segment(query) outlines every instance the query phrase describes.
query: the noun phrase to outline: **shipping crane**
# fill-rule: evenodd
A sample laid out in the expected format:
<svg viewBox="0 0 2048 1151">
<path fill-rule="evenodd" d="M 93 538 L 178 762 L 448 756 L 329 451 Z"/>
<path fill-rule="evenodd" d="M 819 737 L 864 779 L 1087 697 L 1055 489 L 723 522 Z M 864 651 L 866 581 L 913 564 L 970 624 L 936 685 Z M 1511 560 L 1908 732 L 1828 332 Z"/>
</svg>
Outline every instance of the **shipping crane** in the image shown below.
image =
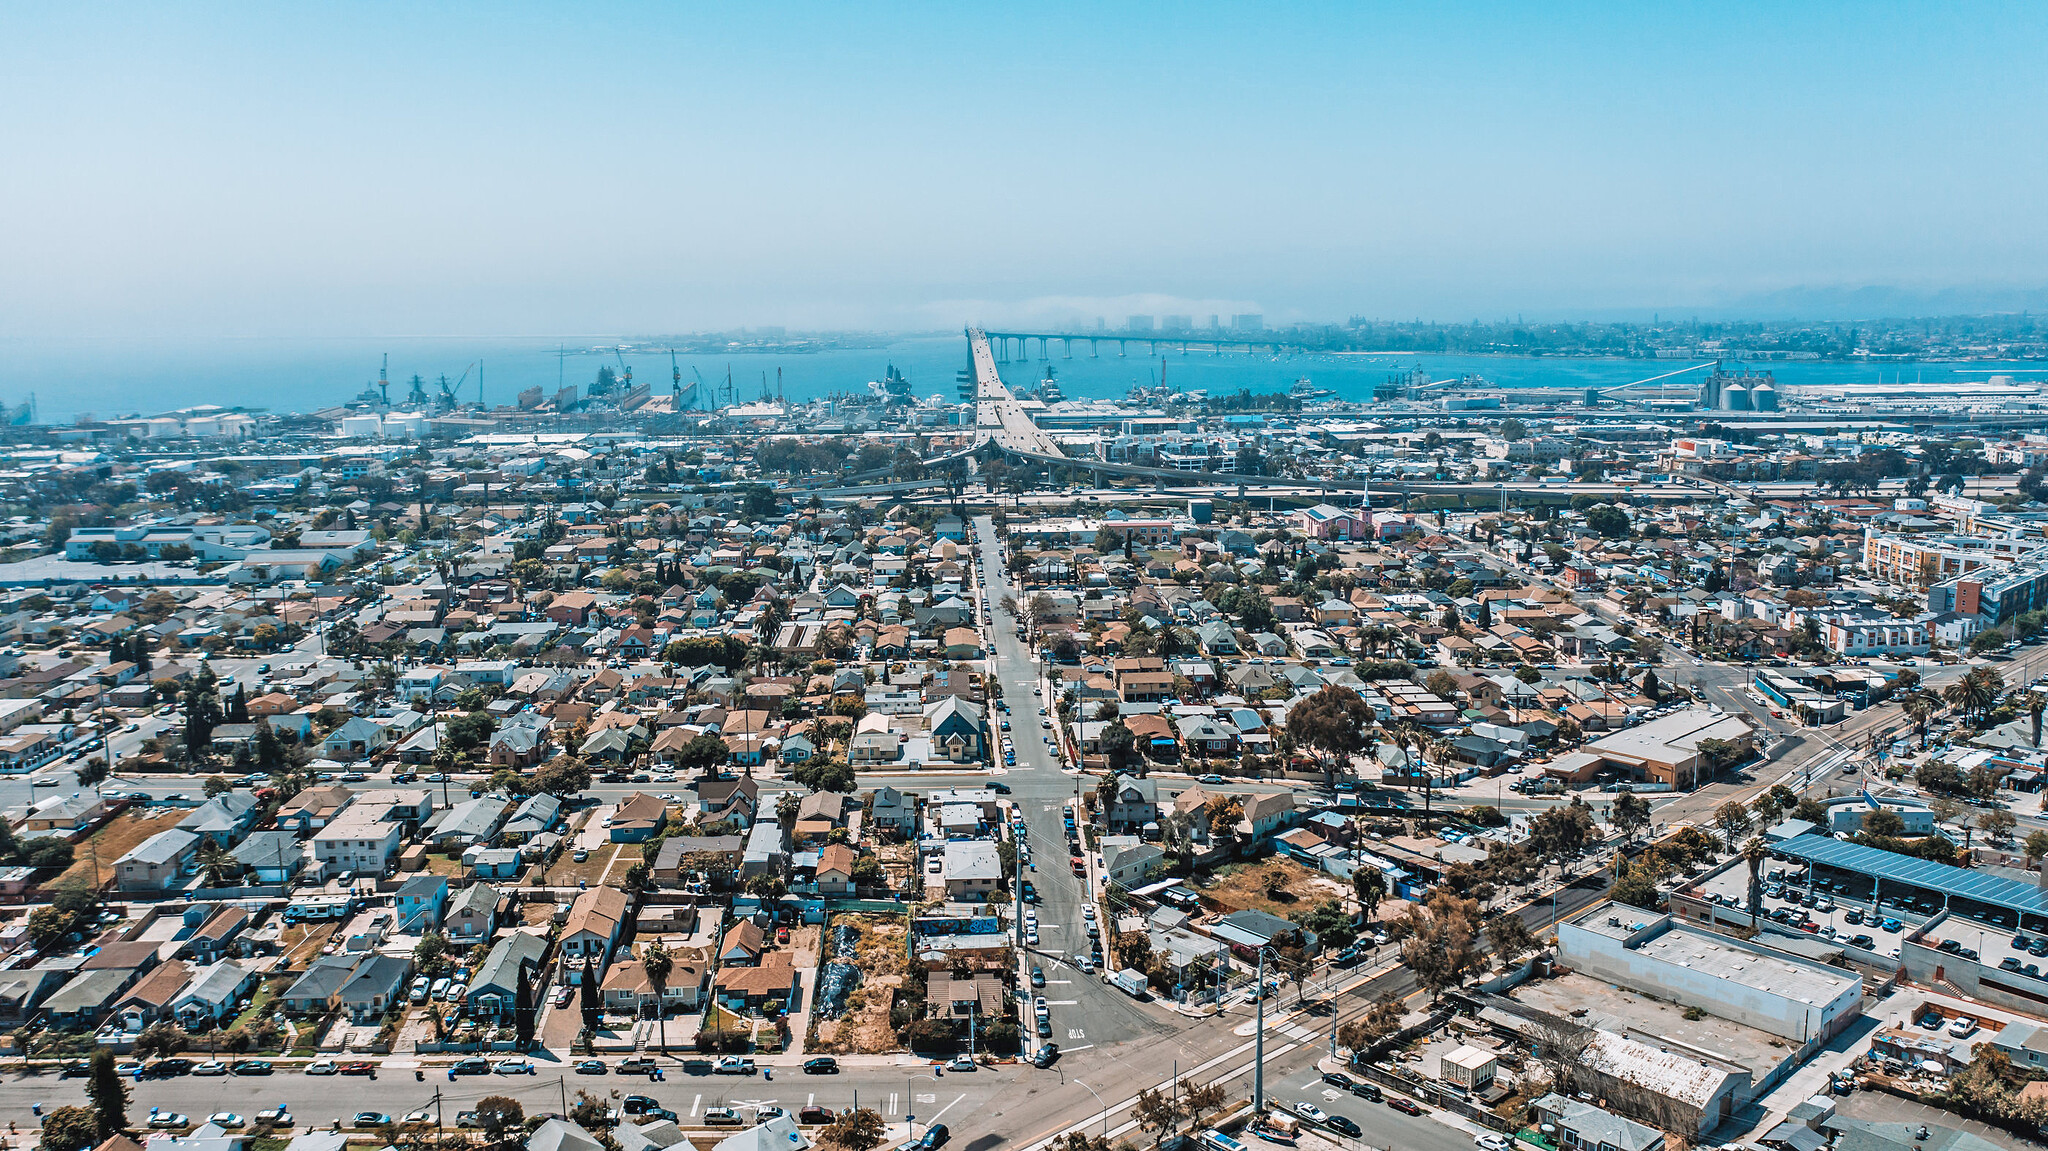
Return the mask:
<svg viewBox="0 0 2048 1151">
<path fill-rule="evenodd" d="M 476 361 L 471 363 L 464 371 L 452 388 L 447 382 L 444 374 L 439 378 L 442 402 L 448 410 L 453 410 L 459 406 L 458 394 L 469 373 L 477 367 Z"/>
<path fill-rule="evenodd" d="M 429 404 L 422 377 L 416 374 L 410 380 L 410 391 L 407 398 L 407 405 L 419 409 L 423 409 Z"/>
<path fill-rule="evenodd" d="M 621 368 L 621 391 L 630 392 L 632 388 L 632 367 L 623 359 L 622 346 L 614 346 L 614 353 L 620 364 Z"/>
</svg>

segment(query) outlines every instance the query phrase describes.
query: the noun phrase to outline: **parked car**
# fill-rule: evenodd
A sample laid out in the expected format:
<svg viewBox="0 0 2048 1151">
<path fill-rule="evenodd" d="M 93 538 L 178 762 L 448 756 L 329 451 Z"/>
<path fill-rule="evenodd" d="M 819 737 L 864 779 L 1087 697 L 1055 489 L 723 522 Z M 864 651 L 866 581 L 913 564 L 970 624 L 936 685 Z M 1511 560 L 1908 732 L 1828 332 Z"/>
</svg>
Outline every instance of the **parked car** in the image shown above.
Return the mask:
<svg viewBox="0 0 2048 1151">
<path fill-rule="evenodd" d="M 586 1059 L 578 1062 L 573 1066 L 577 1074 L 603 1075 L 608 1073 L 609 1067 L 600 1059 Z"/>
<path fill-rule="evenodd" d="M 1040 1069 L 1048 1068 L 1057 1060 L 1060 1050 L 1056 1043 L 1046 1043 L 1041 1045 L 1033 1057 L 1032 1062 L 1034 1066 Z"/>
<path fill-rule="evenodd" d="M 821 1056 L 806 1060 L 802 1066 L 803 1072 L 807 1074 L 838 1074 L 840 1069 L 835 1058 L 828 1056 Z"/>
<path fill-rule="evenodd" d="M 495 1074 L 506 1075 L 525 1074 L 530 1075 L 537 1074 L 536 1067 L 531 1060 L 521 1057 L 509 1057 L 499 1061 L 492 1067 Z"/>
<path fill-rule="evenodd" d="M 1418 1104 L 1404 1097 L 1396 1096 L 1388 1099 L 1387 1105 L 1391 1108 L 1412 1116 L 1418 1116 L 1426 1114 L 1426 1110 Z"/>
<path fill-rule="evenodd" d="M 393 1123 L 392 1117 L 384 1113 L 373 1111 L 363 1111 L 357 1113 L 353 1118 L 351 1125 L 358 1128 L 374 1128 Z"/>
<path fill-rule="evenodd" d="M 1352 1138 L 1362 1138 L 1363 1132 L 1360 1126 L 1356 1122 L 1345 1116 L 1336 1114 L 1332 1114 L 1325 1119 L 1325 1125 Z"/>
<path fill-rule="evenodd" d="M 270 1062 L 262 1060 L 242 1060 L 233 1064 L 231 1069 L 234 1074 L 240 1076 L 263 1076 L 272 1075 L 274 1068 Z"/>
<path fill-rule="evenodd" d="M 166 1111 L 151 1115 L 148 1121 L 148 1126 L 153 1129 L 163 1130 L 187 1127 L 191 1125 L 189 1117 L 179 1113 Z"/>
<path fill-rule="evenodd" d="M 192 1074 L 200 1076 L 219 1076 L 228 1074 L 228 1067 L 225 1062 L 217 1060 L 206 1060 L 194 1066 Z"/>
<path fill-rule="evenodd" d="M 280 1105 L 279 1107 L 258 1111 L 255 1116 L 256 1123 L 267 1124 L 273 1127 L 289 1128 L 295 1125 L 295 1120 L 286 1106 Z"/>
<path fill-rule="evenodd" d="M 334 1075 L 338 1073 L 339 1067 L 334 1061 L 326 1059 L 318 1059 L 306 1065 L 304 1069 L 304 1074 L 311 1075 Z"/>
<path fill-rule="evenodd" d="M 753 1059 L 727 1055 L 719 1057 L 715 1062 L 713 1070 L 715 1074 L 728 1075 L 752 1075 L 756 1073 L 756 1066 Z"/>
<path fill-rule="evenodd" d="M 208 1116 L 207 1122 L 227 1130 L 235 1130 L 246 1126 L 247 1121 L 240 1114 L 225 1111 L 214 1113 Z"/>
</svg>

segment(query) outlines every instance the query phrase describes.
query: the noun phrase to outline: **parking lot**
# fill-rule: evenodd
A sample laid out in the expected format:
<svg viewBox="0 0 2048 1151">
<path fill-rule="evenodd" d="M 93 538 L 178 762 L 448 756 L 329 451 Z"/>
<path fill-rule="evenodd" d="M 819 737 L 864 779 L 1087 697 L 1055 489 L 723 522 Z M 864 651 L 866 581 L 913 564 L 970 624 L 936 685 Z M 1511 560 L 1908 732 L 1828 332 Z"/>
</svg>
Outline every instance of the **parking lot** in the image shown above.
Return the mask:
<svg viewBox="0 0 2048 1151">
<path fill-rule="evenodd" d="M 1873 911 L 1866 892 L 1835 891 L 1849 884 L 1804 885 L 1804 870 L 1793 865 L 1775 864 L 1763 868 L 1762 915 L 1786 927 L 1804 930 L 1820 938 L 1841 941 L 1893 959 L 1899 958 L 1903 938 L 1930 916 L 1910 907 L 1889 906 Z M 1695 887 L 1695 893 L 1726 906 L 1747 909 L 1747 867 L 1736 866 Z"/>
</svg>

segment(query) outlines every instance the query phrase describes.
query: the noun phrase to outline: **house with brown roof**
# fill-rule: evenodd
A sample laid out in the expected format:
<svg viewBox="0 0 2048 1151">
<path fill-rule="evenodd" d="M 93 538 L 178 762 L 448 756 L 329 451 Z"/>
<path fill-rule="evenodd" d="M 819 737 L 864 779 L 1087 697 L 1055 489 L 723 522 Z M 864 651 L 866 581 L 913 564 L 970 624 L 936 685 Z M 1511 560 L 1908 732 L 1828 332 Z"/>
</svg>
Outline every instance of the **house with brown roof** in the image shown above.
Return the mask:
<svg viewBox="0 0 2048 1151">
<path fill-rule="evenodd" d="M 818 891 L 822 894 L 850 894 L 854 891 L 853 870 L 858 856 L 854 849 L 844 844 L 829 844 L 820 853 L 820 861 L 815 874 Z"/>
<path fill-rule="evenodd" d="M 323 828 L 337 816 L 353 800 L 353 791 L 343 786 L 305 788 L 279 808 L 274 821 L 279 829 L 292 831 L 301 835 Z"/>
<path fill-rule="evenodd" d="M 725 967 L 720 970 L 714 983 L 714 994 L 718 1004 L 732 1010 L 777 1010 L 795 1000 L 798 993 L 798 974 L 786 951 L 771 952 L 758 967 Z"/>
<path fill-rule="evenodd" d="M 559 938 L 559 949 L 562 957 L 594 959 L 600 965 L 608 958 L 621 933 L 628 912 L 629 898 L 622 889 L 599 886 L 579 893 L 565 919 Z"/>
<path fill-rule="evenodd" d="M 718 960 L 721 966 L 752 966 L 761 962 L 765 941 L 761 928 L 751 918 L 743 918 L 734 923 L 726 932 L 719 947 Z"/>
<path fill-rule="evenodd" d="M 635 843 L 644 842 L 658 834 L 667 823 L 667 804 L 657 796 L 635 792 L 621 804 L 612 818 L 609 839 L 616 843 Z"/>
<path fill-rule="evenodd" d="M 116 1002 L 113 1009 L 113 1017 L 127 1032 L 139 1032 L 152 1023 L 168 1017 L 171 1004 L 191 979 L 192 968 L 182 962 L 174 960 L 156 966 Z"/>
</svg>

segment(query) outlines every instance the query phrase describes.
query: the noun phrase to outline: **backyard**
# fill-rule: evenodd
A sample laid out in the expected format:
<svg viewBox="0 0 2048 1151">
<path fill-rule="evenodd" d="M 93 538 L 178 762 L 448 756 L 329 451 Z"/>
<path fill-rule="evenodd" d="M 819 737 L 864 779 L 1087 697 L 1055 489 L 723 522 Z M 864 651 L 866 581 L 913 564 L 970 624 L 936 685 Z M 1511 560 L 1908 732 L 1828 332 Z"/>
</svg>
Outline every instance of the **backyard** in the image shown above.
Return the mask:
<svg viewBox="0 0 2048 1151">
<path fill-rule="evenodd" d="M 170 810 L 147 816 L 128 813 L 113 819 L 76 848 L 72 864 L 47 886 L 51 888 L 89 888 L 93 886 L 97 860 L 97 876 L 102 883 L 114 874 L 114 863 L 134 848 L 155 834 L 175 827 L 188 813 L 181 810 Z"/>
</svg>

